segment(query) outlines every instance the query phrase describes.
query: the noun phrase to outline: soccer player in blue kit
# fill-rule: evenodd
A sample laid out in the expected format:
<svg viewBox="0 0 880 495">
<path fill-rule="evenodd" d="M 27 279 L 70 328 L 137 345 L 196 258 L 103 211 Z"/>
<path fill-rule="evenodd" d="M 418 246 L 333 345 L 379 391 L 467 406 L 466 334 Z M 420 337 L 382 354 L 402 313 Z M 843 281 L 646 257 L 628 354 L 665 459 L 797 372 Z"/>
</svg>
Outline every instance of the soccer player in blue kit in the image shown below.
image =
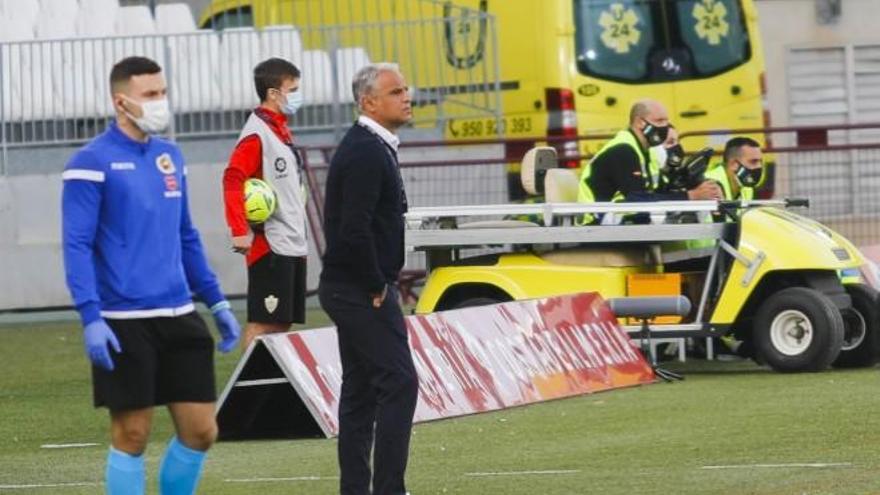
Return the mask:
<svg viewBox="0 0 880 495">
<path fill-rule="evenodd" d="M 165 82 L 159 65 L 144 57 L 129 57 L 118 62 L 110 73 L 111 95 L 117 119 L 72 157 L 63 171 L 63 249 L 67 283 L 84 328 L 85 351 L 92 363 L 94 407 L 108 407 L 111 420 L 111 440 L 106 469 L 107 494 L 143 494 L 145 490 L 144 454 L 151 427 L 154 406 L 167 404 L 176 432 L 162 458 L 158 479 L 162 495 L 195 494 L 207 450 L 216 438 L 213 340 L 203 319 L 194 309 L 193 294 L 210 308 L 221 337 L 219 351 L 228 352 L 235 348 L 240 334 L 239 326 L 206 259 L 200 238 L 191 220 L 187 202 L 186 170 L 180 149 L 170 141 L 154 136 L 168 127 L 170 119 Z"/>
</svg>

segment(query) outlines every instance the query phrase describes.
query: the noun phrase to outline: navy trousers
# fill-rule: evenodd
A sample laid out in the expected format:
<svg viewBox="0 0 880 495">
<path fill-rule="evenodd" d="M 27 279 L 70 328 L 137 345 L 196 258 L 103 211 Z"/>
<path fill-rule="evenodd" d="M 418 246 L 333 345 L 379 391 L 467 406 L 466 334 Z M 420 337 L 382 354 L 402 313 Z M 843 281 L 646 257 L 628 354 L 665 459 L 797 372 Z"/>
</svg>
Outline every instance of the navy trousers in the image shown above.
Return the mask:
<svg viewBox="0 0 880 495">
<path fill-rule="evenodd" d="M 322 281 L 319 287 L 319 302 L 337 327 L 339 348 L 343 373 L 339 410 L 338 456 L 340 467 L 340 494 L 345 495 L 402 495 L 406 493 L 404 477 L 407 464 L 412 422 L 417 400 L 418 382 L 396 288 L 390 286 L 382 306 L 374 309 L 370 295 L 356 286 Z M 371 449 L 373 454 L 372 492 L 370 488 L 371 475 L 370 460 Z"/>
</svg>

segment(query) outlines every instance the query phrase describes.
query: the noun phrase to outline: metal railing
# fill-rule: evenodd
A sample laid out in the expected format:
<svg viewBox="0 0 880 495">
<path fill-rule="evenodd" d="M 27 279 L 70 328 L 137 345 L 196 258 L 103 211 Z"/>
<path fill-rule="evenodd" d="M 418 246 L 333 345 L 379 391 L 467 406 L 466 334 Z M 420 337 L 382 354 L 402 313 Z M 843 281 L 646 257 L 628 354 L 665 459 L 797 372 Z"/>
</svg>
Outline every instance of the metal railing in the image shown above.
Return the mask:
<svg viewBox="0 0 880 495">
<path fill-rule="evenodd" d="M 607 140 L 612 136 L 600 135 L 595 136 L 497 139 L 481 139 L 457 142 L 439 141 L 402 142 L 400 146 L 401 173 L 406 187 L 408 201 L 411 207 L 437 206 L 454 206 L 507 203 L 509 199 L 509 164 L 521 162 L 524 152 L 537 144 L 561 145 L 565 142 L 574 140 L 583 141 Z M 313 235 L 321 255 L 324 247 L 322 226 L 325 183 L 335 145 L 304 147 L 305 167 L 310 199 L 307 209 Z M 426 261 L 423 252 L 407 253 L 406 266 L 401 275 L 401 291 L 409 302 L 416 302 L 412 287 L 421 283 L 425 273 Z M 468 249 L 461 251 L 469 257 L 497 251 L 497 249 Z M 568 160 L 586 160 L 586 155 L 568 156 Z"/>
<path fill-rule="evenodd" d="M 479 33 L 464 33 L 459 41 L 468 44 L 471 36 L 479 38 L 479 56 L 457 65 L 457 59 L 443 59 L 453 41 L 448 28 L 461 18 L 430 17 L 341 24 L 272 25 L 262 29 L 247 27 L 159 35 L 0 42 L 0 173 L 5 172 L 9 149 L 81 144 L 103 130 L 113 116 L 108 79 L 111 66 L 125 56 L 142 55 L 155 59 L 163 68 L 169 87 L 169 98 L 174 117 L 170 137 L 177 139 L 235 136 L 258 99 L 253 86 L 253 66 L 271 56 L 285 57 L 301 68 L 305 105 L 290 123 L 297 132 L 341 132 L 356 116 L 350 84 L 357 69 L 370 62 L 397 61 L 410 86 L 414 109 L 414 126 L 442 129 L 448 119 L 477 118 L 498 118 L 501 113 L 498 56 L 494 17 L 479 12 L 471 20 L 481 27 Z"/>
<path fill-rule="evenodd" d="M 773 161 L 771 181 L 765 186 L 772 189 L 774 197 L 806 197 L 810 199 L 811 208 L 799 212 L 817 220 L 838 231 L 858 246 L 880 245 L 880 194 L 875 193 L 880 187 L 880 140 L 870 140 L 870 133 L 880 129 L 880 124 L 864 124 L 855 126 L 790 127 L 705 131 L 682 134 L 682 141 L 686 147 L 690 138 L 709 136 L 755 134 L 779 135 L 778 143 L 793 136 L 795 144 L 766 148 L 767 158 Z M 505 139 L 487 139 L 462 142 L 429 141 L 401 143 L 401 170 L 411 207 L 495 204 L 508 202 L 508 164 L 521 161 L 523 151 L 537 144 L 559 144 L 571 140 L 602 142 L 612 136 L 596 136 Z M 308 147 L 306 158 L 311 201 L 309 206 L 315 237 L 321 239 L 318 246 L 323 246 L 322 223 L 323 192 L 328 166 L 335 148 L 331 146 Z M 406 282 L 405 292 L 420 281 L 425 265 L 422 253 L 409 253 L 403 278 Z M 569 156 L 564 160 L 585 163 L 589 155 Z M 848 132 L 862 132 L 857 143 L 853 137 L 844 136 Z M 467 254 L 479 254 L 486 250 L 475 250 Z M 850 143 L 840 143 L 846 137 Z M 438 160 L 436 154 L 447 157 Z"/>
<path fill-rule="evenodd" d="M 682 134 L 681 139 L 686 149 L 690 139 L 708 136 L 731 136 L 749 134 L 762 134 L 773 143 L 764 150 L 767 156 L 765 160 L 773 162 L 770 186 L 775 197 L 805 197 L 810 199 L 810 208 L 802 213 L 839 232 L 858 246 L 880 245 L 880 170 L 880 123 L 863 123 L 816 126 L 792 126 L 761 129 L 740 129 L 693 132 Z"/>
</svg>

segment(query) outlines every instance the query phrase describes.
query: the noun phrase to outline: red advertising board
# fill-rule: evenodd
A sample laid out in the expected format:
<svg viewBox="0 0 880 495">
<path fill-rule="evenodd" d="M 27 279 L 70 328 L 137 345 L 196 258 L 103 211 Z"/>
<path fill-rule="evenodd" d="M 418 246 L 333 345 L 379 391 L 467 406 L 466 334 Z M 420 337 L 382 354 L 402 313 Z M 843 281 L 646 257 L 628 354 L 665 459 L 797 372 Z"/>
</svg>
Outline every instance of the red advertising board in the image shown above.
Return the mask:
<svg viewBox="0 0 880 495">
<path fill-rule="evenodd" d="M 489 411 L 654 381 L 653 371 L 619 325 L 608 307 L 597 293 L 583 294 L 515 302 L 405 317 L 420 384 L 420 394 L 414 421 L 419 422 Z M 335 331 L 332 327 L 267 336 L 261 340 L 324 435 L 333 437 L 338 431 L 337 412 L 341 372 Z M 239 374 L 241 364 L 223 395 L 219 415 L 223 417 L 223 404 L 239 383 L 244 383 Z M 252 375 L 247 384 L 276 383 L 279 379 L 260 380 Z"/>
</svg>

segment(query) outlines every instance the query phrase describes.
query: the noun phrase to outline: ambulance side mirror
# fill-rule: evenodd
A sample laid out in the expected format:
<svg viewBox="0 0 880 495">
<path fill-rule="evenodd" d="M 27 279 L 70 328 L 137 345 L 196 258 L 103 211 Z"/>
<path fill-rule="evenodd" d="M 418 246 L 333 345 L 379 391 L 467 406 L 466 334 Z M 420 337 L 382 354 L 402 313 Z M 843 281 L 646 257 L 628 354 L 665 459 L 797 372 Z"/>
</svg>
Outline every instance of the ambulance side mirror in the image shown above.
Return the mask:
<svg viewBox="0 0 880 495">
<path fill-rule="evenodd" d="M 558 167 L 557 153 L 555 148 L 547 146 L 538 146 L 529 150 L 524 156 L 521 163 L 521 182 L 524 190 L 531 195 L 544 194 L 544 178 L 548 170 L 553 169 Z"/>
</svg>

